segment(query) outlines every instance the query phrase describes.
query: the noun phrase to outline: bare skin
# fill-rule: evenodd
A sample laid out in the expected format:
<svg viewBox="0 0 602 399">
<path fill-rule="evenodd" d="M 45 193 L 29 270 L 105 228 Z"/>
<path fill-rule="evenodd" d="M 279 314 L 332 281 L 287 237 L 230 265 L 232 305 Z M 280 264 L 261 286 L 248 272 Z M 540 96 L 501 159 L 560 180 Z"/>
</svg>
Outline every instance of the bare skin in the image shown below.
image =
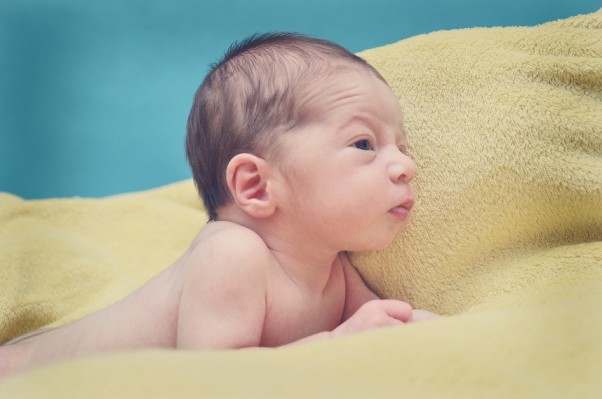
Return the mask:
<svg viewBox="0 0 602 399">
<path fill-rule="evenodd" d="M 276 347 L 294 342 L 342 336 L 366 329 L 389 326 L 430 318 L 431 313 L 413 310 L 406 302 L 380 300 L 366 286 L 343 252 L 337 256 L 319 284 L 308 286 L 293 279 L 256 234 L 249 230 L 229 222 L 215 222 L 204 228 L 186 253 L 170 267 L 124 299 L 107 308 L 61 328 L 39 331 L 14 340 L 0 348 L 0 373 L 6 374 L 61 359 L 106 352 L 155 347 L 191 349 L 241 348 L 250 347 Z M 221 245 L 230 252 L 230 259 L 216 268 L 211 252 L 217 253 Z M 221 295 L 213 302 L 210 295 L 202 295 L 218 288 L 222 291 L 227 290 L 228 295 Z M 227 312 L 229 318 L 215 317 L 214 313 Z M 240 244 L 234 249 L 230 246 L 234 239 Z M 211 321 L 219 318 L 220 324 Z"/>
<path fill-rule="evenodd" d="M 375 328 L 388 327 L 436 317 L 433 313 L 413 309 L 408 303 L 395 300 L 381 300 L 366 286 L 345 252 L 385 248 L 407 223 L 413 203 L 413 194 L 409 184 L 414 175 L 415 164 L 404 153 L 405 143 L 399 106 L 388 86 L 368 73 L 356 72 L 333 81 L 317 98 L 318 107 L 326 111 L 318 121 L 286 136 L 282 143 L 287 149 L 287 165 L 248 154 L 237 154 L 228 164 L 227 179 L 233 201 L 219 210 L 218 220 L 203 227 L 186 252 L 171 266 L 124 299 L 100 311 L 68 325 L 17 339 L 0 348 L 0 376 L 63 359 L 93 354 L 144 348 L 215 349 L 281 346 L 294 343 L 339 337 Z"/>
</svg>

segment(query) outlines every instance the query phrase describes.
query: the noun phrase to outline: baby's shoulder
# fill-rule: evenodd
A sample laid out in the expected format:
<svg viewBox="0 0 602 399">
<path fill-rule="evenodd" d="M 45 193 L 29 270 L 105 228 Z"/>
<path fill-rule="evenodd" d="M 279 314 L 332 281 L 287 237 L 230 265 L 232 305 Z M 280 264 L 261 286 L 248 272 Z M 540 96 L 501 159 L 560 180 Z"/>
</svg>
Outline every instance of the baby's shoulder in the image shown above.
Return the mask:
<svg viewBox="0 0 602 399">
<path fill-rule="evenodd" d="M 189 250 L 190 254 L 193 258 L 199 258 L 208 259 L 214 262 L 235 262 L 243 260 L 245 264 L 264 263 L 271 260 L 272 256 L 271 252 L 264 241 L 259 234 L 252 230 L 236 223 L 221 221 L 217 221 L 209 223 L 203 227 L 193 241 Z"/>
<path fill-rule="evenodd" d="M 251 229 L 236 223 L 224 221 L 215 221 L 207 224 L 201 229 L 193 241 L 193 245 L 198 246 L 211 245 L 218 244 L 223 242 L 231 244 L 235 242 L 242 245 L 249 245 L 263 247 L 267 247 L 260 235 Z"/>
</svg>

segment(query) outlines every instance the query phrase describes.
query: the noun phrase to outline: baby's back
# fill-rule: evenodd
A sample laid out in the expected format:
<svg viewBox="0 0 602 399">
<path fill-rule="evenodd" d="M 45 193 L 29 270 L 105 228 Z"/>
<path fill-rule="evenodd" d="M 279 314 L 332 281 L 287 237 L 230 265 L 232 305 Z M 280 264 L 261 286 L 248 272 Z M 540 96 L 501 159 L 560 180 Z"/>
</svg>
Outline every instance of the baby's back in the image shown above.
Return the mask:
<svg viewBox="0 0 602 399">
<path fill-rule="evenodd" d="M 54 329 L 38 331 L 16 339 L 0 347 L 0 375 L 32 366 L 39 365 L 63 358 L 107 352 L 150 347 L 176 347 L 179 299 L 182 285 L 182 272 L 185 255 L 174 264 L 122 300 L 104 309 L 65 326 Z"/>
</svg>

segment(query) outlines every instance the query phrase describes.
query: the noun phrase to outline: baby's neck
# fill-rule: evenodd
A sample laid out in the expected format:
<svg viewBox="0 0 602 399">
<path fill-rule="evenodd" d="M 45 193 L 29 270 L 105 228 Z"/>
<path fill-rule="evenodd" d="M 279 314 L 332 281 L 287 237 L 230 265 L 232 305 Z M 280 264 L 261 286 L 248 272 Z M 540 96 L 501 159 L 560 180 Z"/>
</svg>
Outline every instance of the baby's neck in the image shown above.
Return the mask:
<svg viewBox="0 0 602 399">
<path fill-rule="evenodd" d="M 222 213 L 220 220 L 236 223 L 252 230 L 260 236 L 273 254 L 286 274 L 298 285 L 312 292 L 321 293 L 329 282 L 333 265 L 338 263 L 340 250 L 333 248 L 326 248 L 322 243 L 313 241 L 311 236 L 290 228 L 290 224 L 279 220 L 259 220 L 246 217 L 241 212 L 235 212 Z"/>
<path fill-rule="evenodd" d="M 326 251 L 319 248 L 310 246 L 306 248 L 299 245 L 299 242 L 284 240 L 274 236 L 263 236 L 264 241 L 275 257 L 282 268 L 287 274 L 296 284 L 316 293 L 321 293 L 327 285 L 330 279 L 332 268 L 338 261 L 339 252 L 335 251 Z"/>
</svg>

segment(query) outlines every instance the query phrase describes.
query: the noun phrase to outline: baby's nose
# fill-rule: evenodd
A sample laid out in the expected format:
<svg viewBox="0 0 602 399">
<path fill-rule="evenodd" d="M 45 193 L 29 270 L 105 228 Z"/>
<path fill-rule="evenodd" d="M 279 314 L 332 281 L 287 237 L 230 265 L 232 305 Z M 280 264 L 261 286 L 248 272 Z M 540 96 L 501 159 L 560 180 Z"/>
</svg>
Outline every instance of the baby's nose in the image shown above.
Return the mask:
<svg viewBox="0 0 602 399">
<path fill-rule="evenodd" d="M 407 183 L 411 181 L 415 176 L 416 168 L 415 164 L 406 154 L 399 153 L 395 160 L 390 163 L 388 169 L 389 175 L 392 181 L 397 182 L 403 182 Z"/>
</svg>

